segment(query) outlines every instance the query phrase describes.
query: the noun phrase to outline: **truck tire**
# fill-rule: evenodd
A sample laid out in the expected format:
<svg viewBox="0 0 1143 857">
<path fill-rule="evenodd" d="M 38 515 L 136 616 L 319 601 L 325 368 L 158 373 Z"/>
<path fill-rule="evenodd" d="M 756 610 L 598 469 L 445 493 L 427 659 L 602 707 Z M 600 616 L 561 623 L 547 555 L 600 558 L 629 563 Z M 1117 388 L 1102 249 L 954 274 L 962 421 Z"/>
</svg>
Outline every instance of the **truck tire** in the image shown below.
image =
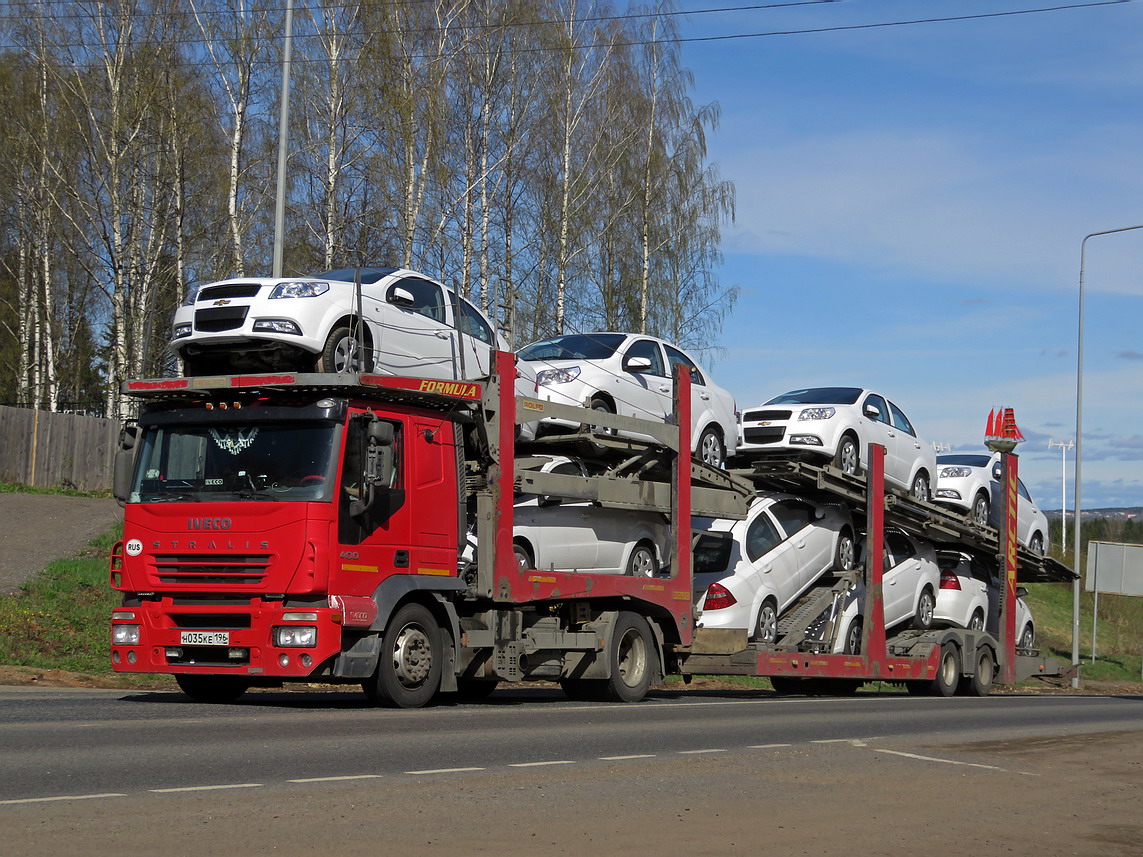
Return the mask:
<svg viewBox="0 0 1143 857">
<path fill-rule="evenodd" d="M 975 670 L 972 676 L 966 676 L 961 678 L 958 690 L 963 695 L 982 697 L 989 695 L 995 676 L 995 661 L 991 650 L 986 647 L 981 647 L 977 650 Z"/>
<path fill-rule="evenodd" d="M 946 697 L 954 696 L 959 685 L 961 661 L 959 649 L 952 642 L 947 642 L 942 645 L 940 652 L 940 658 L 936 674 L 930 685 L 930 691 L 932 695 Z"/>
<path fill-rule="evenodd" d="M 786 676 L 775 675 L 769 677 L 772 688 L 775 693 L 779 695 L 789 695 L 802 693 L 803 679 Z"/>
<path fill-rule="evenodd" d="M 249 682 L 238 676 L 177 674 L 175 678 L 180 690 L 197 702 L 216 704 L 233 702 L 243 695 L 249 688 Z"/>
<path fill-rule="evenodd" d="M 624 611 L 619 614 L 607 644 L 607 655 L 610 667 L 610 678 L 602 681 L 603 698 L 610 701 L 630 703 L 643 700 L 657 671 L 657 656 L 654 636 L 648 623 L 642 616 L 632 612 Z"/>
<path fill-rule="evenodd" d="M 441 630 L 431 612 L 421 604 L 409 603 L 400 608 L 391 618 L 384 633 L 377 670 L 372 679 L 362 684 L 366 694 L 372 701 L 386 707 L 411 708 L 422 707 L 431 701 L 440 689 L 443 659 Z"/>
</svg>

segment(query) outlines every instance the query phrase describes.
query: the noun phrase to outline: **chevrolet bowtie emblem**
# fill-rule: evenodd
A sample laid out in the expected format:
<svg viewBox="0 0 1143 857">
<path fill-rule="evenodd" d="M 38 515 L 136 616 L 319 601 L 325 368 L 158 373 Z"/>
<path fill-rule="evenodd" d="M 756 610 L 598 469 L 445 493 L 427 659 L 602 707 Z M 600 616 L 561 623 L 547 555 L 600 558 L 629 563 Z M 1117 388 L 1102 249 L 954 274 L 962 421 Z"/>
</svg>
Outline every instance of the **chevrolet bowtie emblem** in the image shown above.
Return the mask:
<svg viewBox="0 0 1143 857">
<path fill-rule="evenodd" d="M 230 300 L 226 299 L 222 299 L 214 301 L 213 306 L 225 306 L 230 304 Z"/>
</svg>

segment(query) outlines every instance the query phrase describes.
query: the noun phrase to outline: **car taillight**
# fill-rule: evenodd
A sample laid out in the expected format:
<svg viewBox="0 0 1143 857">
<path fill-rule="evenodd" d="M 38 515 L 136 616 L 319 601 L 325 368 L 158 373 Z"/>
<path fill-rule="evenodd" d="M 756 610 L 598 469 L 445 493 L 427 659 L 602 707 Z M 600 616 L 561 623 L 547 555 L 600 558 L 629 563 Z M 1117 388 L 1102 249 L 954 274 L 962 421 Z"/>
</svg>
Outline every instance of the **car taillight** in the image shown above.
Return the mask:
<svg viewBox="0 0 1143 857">
<path fill-rule="evenodd" d="M 712 610 L 725 608 L 735 604 L 736 600 L 729 590 L 719 583 L 714 583 L 708 588 L 704 605 L 704 610 Z"/>
<path fill-rule="evenodd" d="M 959 590 L 961 589 L 958 576 L 954 572 L 945 570 L 941 572 L 940 589 Z"/>
</svg>

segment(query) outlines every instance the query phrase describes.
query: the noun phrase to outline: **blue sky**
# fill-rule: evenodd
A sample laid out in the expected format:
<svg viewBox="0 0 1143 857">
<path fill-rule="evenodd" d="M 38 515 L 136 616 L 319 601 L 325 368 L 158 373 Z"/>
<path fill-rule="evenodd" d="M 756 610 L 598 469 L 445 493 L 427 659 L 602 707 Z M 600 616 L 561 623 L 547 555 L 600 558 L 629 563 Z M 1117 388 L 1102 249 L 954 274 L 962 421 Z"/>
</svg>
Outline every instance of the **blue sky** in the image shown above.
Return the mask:
<svg viewBox="0 0 1143 857">
<path fill-rule="evenodd" d="M 953 22 L 684 44 L 682 61 L 695 75 L 695 104 L 719 103 L 722 122 L 707 138 L 710 158 L 737 188 L 737 221 L 724 230 L 722 283 L 741 287 L 739 303 L 723 329 L 714 375 L 747 407 L 793 387 L 818 384 L 852 384 L 876 388 L 901 404 L 925 439 L 962 451 L 981 449 L 986 417 L 992 406 L 1012 406 L 1027 441 L 1020 448 L 1020 475 L 1044 509 L 1061 506 L 1061 452 L 1047 444 L 1075 437 L 1077 318 L 1081 239 L 1091 232 L 1143 224 L 1143 2 Z M 1083 508 L 1143 505 L 1143 233 L 1142 229 L 1088 240 L 1085 270 Z M 680 22 L 683 37 L 844 26 L 1056 6 L 1031 0 L 847 0 L 799 7 L 687 15 Z M 747 5 L 683 0 L 680 10 Z M 1067 457 L 1067 506 L 1073 506 L 1073 450 Z"/>
</svg>

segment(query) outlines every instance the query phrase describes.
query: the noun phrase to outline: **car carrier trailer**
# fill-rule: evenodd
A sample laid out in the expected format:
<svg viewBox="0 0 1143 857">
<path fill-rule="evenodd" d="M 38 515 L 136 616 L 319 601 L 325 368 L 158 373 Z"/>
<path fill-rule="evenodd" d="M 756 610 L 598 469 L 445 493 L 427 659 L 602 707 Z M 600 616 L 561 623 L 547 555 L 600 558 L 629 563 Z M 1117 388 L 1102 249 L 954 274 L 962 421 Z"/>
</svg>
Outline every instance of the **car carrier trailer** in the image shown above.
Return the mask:
<svg viewBox="0 0 1143 857">
<path fill-rule="evenodd" d="M 493 375 L 481 381 L 442 381 L 375 375 L 236 375 L 127 381 L 122 390 L 142 402 L 138 423 L 125 429 L 116 466 L 116 495 L 125 504 L 124 537 L 111 551 L 110 582 L 124 597 L 111 619 L 111 660 L 116 671 L 173 674 L 184 692 L 201 701 L 232 701 L 250 688 L 290 682 L 360 684 L 369 697 L 387 706 L 418 707 L 450 691 L 479 698 L 503 681 L 556 680 L 571 698 L 637 701 L 665 674 L 767 674 L 777 690 L 847 692 L 867 680 L 905 681 L 911 689 L 989 691 L 995 666 L 1002 681 L 1059 669 L 1029 653 L 1016 654 L 1013 638 L 960 630 L 885 639 L 879 599 L 880 562 L 868 563 L 864 655 L 829 655 L 794 632 L 768 648 L 740 636 L 695 631 L 690 515 L 742 518 L 756 489 L 794 486 L 863 508 L 871 550 L 877 558 L 885 520 L 989 549 L 989 536 L 937 507 L 885 496 L 877 447 L 866 480 L 807 465 L 729 472 L 708 467 L 690 458 L 690 386 L 679 372 L 674 423 L 658 423 L 514 396 L 514 355 L 498 352 Z M 523 568 L 512 549 L 513 504 L 520 493 L 563 496 L 612 508 L 654 511 L 667 515 L 674 534 L 669 567 L 653 578 Z M 584 430 L 517 450 L 518 425 L 550 416 L 582 423 Z M 597 459 L 597 476 L 571 476 L 538 471 L 544 453 L 572 449 Z M 1017 567 L 1045 572 L 1045 564 L 1010 547 L 1005 559 L 1013 605 Z M 278 479 L 275 472 L 302 466 L 300 479 Z M 463 552 L 470 530 L 477 540 L 471 560 Z"/>
</svg>

